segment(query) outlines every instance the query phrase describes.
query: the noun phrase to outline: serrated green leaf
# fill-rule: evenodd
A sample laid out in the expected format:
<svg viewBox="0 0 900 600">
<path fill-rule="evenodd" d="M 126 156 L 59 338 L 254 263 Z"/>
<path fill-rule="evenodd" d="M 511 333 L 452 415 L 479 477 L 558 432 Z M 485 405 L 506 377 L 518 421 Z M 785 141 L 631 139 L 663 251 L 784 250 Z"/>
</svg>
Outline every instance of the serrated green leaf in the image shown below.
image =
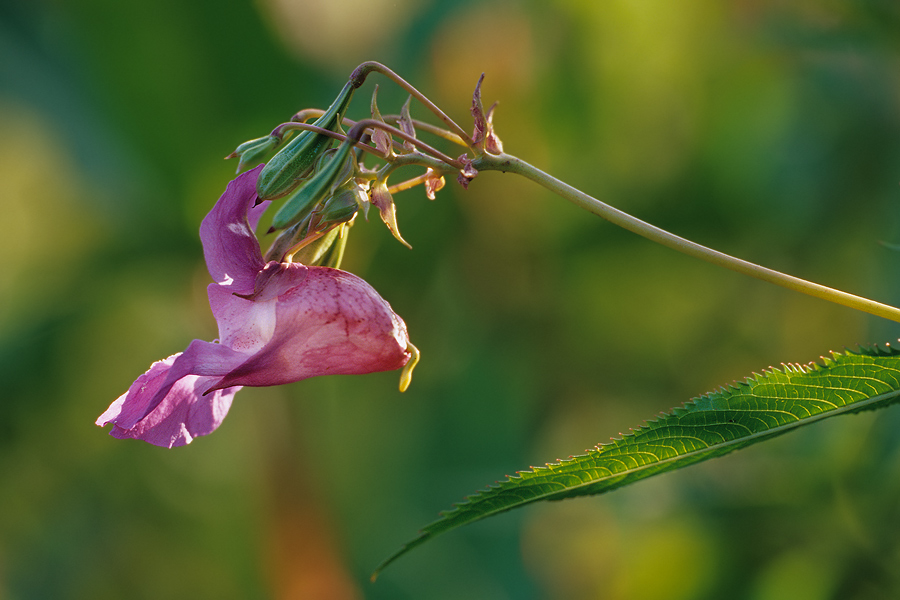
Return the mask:
<svg viewBox="0 0 900 600">
<path fill-rule="evenodd" d="M 597 446 L 586 454 L 523 471 L 469 497 L 420 531 L 418 535 L 378 566 L 373 577 L 400 556 L 436 536 L 460 526 L 540 500 L 553 500 L 604 493 L 645 478 L 707 460 L 833 416 L 884 407 L 900 399 L 900 351 L 888 348 L 862 348 L 857 352 L 834 353 L 820 363 L 782 365 L 693 400 L 649 422 L 619 439 Z"/>
</svg>

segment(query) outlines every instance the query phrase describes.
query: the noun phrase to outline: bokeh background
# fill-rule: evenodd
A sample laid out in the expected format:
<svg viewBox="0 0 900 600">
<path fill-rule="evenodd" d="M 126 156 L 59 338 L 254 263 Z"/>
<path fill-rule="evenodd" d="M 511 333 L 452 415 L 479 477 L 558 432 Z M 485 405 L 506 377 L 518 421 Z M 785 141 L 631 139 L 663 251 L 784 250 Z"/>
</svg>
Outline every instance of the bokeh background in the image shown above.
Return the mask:
<svg viewBox="0 0 900 600">
<path fill-rule="evenodd" d="M 0 598 L 625 599 L 827 599 L 900 598 L 900 408 L 836 419 L 741 452 L 599 497 L 534 505 L 443 535 L 392 565 L 374 585 L 367 580 L 375 565 L 455 501 L 517 470 L 580 452 L 686 400 L 779 362 L 808 362 L 832 350 L 898 339 L 899 327 L 699 263 L 622 231 L 511 175 L 484 173 L 465 192 L 452 182 L 430 203 L 419 189 L 397 196 L 400 227 L 413 252 L 395 242 L 377 220 L 354 227 L 345 267 L 370 281 L 405 319 L 424 357 L 406 394 L 396 392 L 397 374 L 315 379 L 280 388 L 243 390 L 217 433 L 175 451 L 111 438 L 92 422 L 152 362 L 217 333 L 205 299 L 206 274 L 197 233 L 199 222 L 232 177 L 235 164 L 220 160 L 241 141 L 265 134 L 300 108 L 328 105 L 356 63 L 380 59 L 412 81 L 468 129 L 470 91 L 483 71 L 485 101 L 500 101 L 495 123 L 508 150 L 624 210 L 699 242 L 793 274 L 894 304 L 900 303 L 900 185 L 900 10 L 894 0 L 692 1 L 189 0 L 6 0 L 0 3 L 0 577 Z M 381 79 L 381 112 L 396 112 L 405 97 Z M 365 115 L 371 82 L 355 100 L 351 116 Z"/>
</svg>

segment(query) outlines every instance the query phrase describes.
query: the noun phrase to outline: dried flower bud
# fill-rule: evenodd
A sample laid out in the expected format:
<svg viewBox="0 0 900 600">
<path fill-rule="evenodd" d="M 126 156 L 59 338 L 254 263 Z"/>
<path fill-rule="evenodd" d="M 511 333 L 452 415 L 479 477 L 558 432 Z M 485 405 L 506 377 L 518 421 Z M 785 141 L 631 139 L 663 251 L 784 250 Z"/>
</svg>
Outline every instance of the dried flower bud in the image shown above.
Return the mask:
<svg viewBox="0 0 900 600">
<path fill-rule="evenodd" d="M 406 246 L 411 249 L 411 245 L 403 239 L 399 232 L 396 219 L 396 208 L 385 180 L 374 182 L 371 189 L 371 204 L 378 208 L 382 220 L 395 238 Z"/>
<path fill-rule="evenodd" d="M 476 86 L 473 96 L 471 111 L 474 120 L 473 141 L 487 152 L 493 154 L 500 154 L 503 150 L 502 142 L 493 130 L 492 117 L 497 104 L 496 101 L 485 115 L 483 106 L 481 92 L 481 86 L 484 78 L 484 74 L 482 74 Z"/>
<path fill-rule="evenodd" d="M 375 145 L 376 149 L 389 159 L 393 156 L 393 144 L 391 135 L 383 129 L 375 128 L 372 134 L 372 140 Z M 377 106 L 376 98 L 378 90 L 377 84 L 373 93 L 371 105 L 371 111 L 373 119 L 383 123 L 385 122 Z"/>
<path fill-rule="evenodd" d="M 464 164 L 457 178 L 458 183 L 465 189 L 467 189 L 469 182 L 475 178 L 478 174 L 477 169 L 473 166 L 472 161 L 465 153 L 457 159 Z"/>
<path fill-rule="evenodd" d="M 445 184 L 445 180 L 443 176 L 436 173 L 433 169 L 429 167 L 426 172 L 425 177 L 425 185 L 426 195 L 429 200 L 435 200 L 437 191 L 441 190 Z"/>
<path fill-rule="evenodd" d="M 484 144 L 485 150 L 489 153 L 497 155 L 503 153 L 503 144 L 502 142 L 495 132 L 492 121 L 494 112 L 498 104 L 496 101 L 487 112 L 486 121 L 487 127 L 485 140 Z"/>
<path fill-rule="evenodd" d="M 416 134 L 413 122 L 410 113 L 410 104 L 413 96 L 409 96 L 406 102 L 401 109 L 400 118 L 398 123 L 399 129 L 411 137 L 415 138 Z M 416 148 L 414 144 L 404 139 L 403 147 L 410 152 L 414 152 Z"/>
</svg>

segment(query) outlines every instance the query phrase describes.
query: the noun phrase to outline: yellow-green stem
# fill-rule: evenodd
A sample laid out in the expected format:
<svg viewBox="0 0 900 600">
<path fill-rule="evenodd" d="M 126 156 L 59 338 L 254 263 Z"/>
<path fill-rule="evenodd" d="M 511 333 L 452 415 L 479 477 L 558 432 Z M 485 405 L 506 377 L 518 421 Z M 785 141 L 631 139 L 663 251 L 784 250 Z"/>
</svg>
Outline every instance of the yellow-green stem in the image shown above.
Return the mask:
<svg viewBox="0 0 900 600">
<path fill-rule="evenodd" d="M 623 228 L 663 245 L 704 261 L 796 291 L 900 323 L 900 309 L 795 277 L 742 260 L 685 239 L 645 222 L 600 201 L 559 180 L 514 156 L 506 154 L 493 155 L 486 154 L 473 161 L 473 166 L 478 170 L 495 170 L 522 175 L 575 204 Z"/>
</svg>

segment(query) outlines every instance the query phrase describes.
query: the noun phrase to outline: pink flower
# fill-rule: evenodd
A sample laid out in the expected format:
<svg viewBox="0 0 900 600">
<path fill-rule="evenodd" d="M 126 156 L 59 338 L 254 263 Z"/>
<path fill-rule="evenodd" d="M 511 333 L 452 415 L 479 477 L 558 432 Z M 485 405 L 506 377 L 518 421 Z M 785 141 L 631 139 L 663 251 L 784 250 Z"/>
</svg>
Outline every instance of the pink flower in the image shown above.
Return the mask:
<svg viewBox="0 0 900 600">
<path fill-rule="evenodd" d="M 405 324 L 369 284 L 353 274 L 336 269 L 275 262 L 264 263 L 254 230 L 269 201 L 254 207 L 259 167 L 234 179 L 199 228 L 207 266 L 215 283 L 208 285 L 208 298 L 219 329 L 219 342 L 192 341 L 185 351 L 155 363 L 97 419 L 96 425 L 114 424 L 110 434 L 118 438 L 134 438 L 170 448 L 190 443 L 197 436 L 209 434 L 221 424 L 239 387 L 278 385 L 324 374 L 362 374 L 401 368 L 410 360 L 411 352 Z"/>
</svg>

